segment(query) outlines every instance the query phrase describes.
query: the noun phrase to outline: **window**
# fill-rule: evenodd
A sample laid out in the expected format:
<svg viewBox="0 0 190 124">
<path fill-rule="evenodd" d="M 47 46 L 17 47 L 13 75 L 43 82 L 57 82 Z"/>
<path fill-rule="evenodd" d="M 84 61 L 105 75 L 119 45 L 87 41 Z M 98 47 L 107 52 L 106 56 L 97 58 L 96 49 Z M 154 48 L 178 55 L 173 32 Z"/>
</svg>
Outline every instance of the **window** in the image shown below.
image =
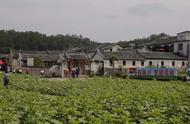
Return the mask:
<svg viewBox="0 0 190 124">
<path fill-rule="evenodd" d="M 183 50 L 183 44 L 178 44 L 178 49 L 179 51 Z"/>
<path fill-rule="evenodd" d="M 109 62 L 111 67 L 112 65 L 113 67 L 113 61 L 111 60 Z"/>
<path fill-rule="evenodd" d="M 183 60 L 182 65 L 183 66 L 185 66 L 185 62 Z"/>
<path fill-rule="evenodd" d="M 161 66 L 164 66 L 164 61 L 161 61 Z"/>
<path fill-rule="evenodd" d="M 112 48 L 109 50 L 112 51 Z"/>
<path fill-rule="evenodd" d="M 123 61 L 123 66 L 127 65 L 126 64 L 126 61 Z"/>
<path fill-rule="evenodd" d="M 149 66 L 152 66 L 152 61 L 149 61 Z"/>
<path fill-rule="evenodd" d="M 133 60 L 132 65 L 135 66 L 136 64 L 135 60 L 134 62 Z"/>
<path fill-rule="evenodd" d="M 141 61 L 141 65 L 143 68 L 144 64 L 144 61 Z"/>
<path fill-rule="evenodd" d="M 172 61 L 172 66 L 176 67 L 175 66 L 175 61 Z"/>
</svg>

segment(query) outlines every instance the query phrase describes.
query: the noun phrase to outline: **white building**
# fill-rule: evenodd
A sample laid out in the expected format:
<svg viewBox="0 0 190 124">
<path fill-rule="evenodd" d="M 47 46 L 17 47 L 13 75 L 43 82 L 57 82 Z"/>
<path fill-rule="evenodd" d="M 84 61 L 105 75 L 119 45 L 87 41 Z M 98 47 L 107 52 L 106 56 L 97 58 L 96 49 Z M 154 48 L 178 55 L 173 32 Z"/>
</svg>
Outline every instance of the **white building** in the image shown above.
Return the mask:
<svg viewBox="0 0 190 124">
<path fill-rule="evenodd" d="M 101 51 L 97 50 L 97 51 L 93 57 L 92 56 L 91 71 L 94 71 L 94 73 L 98 73 L 100 67 L 101 69 L 102 67 L 104 74 L 105 75 L 111 73 L 118 73 L 118 71 L 120 71 L 124 73 L 127 73 L 128 72 L 130 68 L 153 67 L 161 67 L 176 68 L 179 70 L 183 70 L 187 68 L 187 59 L 186 57 L 182 57 L 173 53 L 169 52 L 144 52 L 136 50 L 135 52 L 135 50 L 129 51 L 131 50 L 126 51 L 108 52 Z"/>
</svg>

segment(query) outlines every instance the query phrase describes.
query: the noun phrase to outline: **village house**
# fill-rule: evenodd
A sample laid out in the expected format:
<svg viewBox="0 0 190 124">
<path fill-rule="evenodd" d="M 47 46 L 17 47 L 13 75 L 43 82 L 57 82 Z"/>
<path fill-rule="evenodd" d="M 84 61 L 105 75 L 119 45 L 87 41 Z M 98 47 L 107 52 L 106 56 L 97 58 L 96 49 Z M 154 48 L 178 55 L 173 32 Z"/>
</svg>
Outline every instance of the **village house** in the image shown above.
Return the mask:
<svg viewBox="0 0 190 124">
<path fill-rule="evenodd" d="M 57 61 L 60 51 L 59 52 L 55 51 L 31 51 L 17 50 L 13 50 L 13 57 L 12 64 L 12 68 L 17 69 L 22 69 L 24 73 L 25 72 L 36 74 L 39 74 L 41 69 L 45 70 L 45 73 L 48 74 L 56 72 L 58 69 L 58 65 Z M 59 76 L 58 72 L 57 71 L 56 75 Z"/>
<path fill-rule="evenodd" d="M 79 70 L 79 75 L 88 75 L 90 73 L 90 69 L 91 59 L 86 53 L 82 51 L 83 52 L 65 52 L 59 55 L 59 57 L 57 61 L 59 65 L 59 69 L 61 76 L 62 77 L 66 77 L 71 76 L 71 72 L 73 68 L 78 68 Z"/>
<path fill-rule="evenodd" d="M 104 75 L 108 75 L 111 73 L 115 73 L 113 74 L 119 73 L 123 73 L 127 74 L 130 70 L 131 69 L 137 68 L 152 67 L 159 67 L 176 68 L 179 70 L 185 70 L 187 67 L 187 57 L 180 56 L 171 52 L 144 52 L 137 49 L 137 50 L 120 51 L 114 52 L 106 52 L 98 50 L 92 58 L 91 69 L 94 73 L 99 73 L 99 68 L 102 68 L 103 69 L 103 73 Z"/>
</svg>

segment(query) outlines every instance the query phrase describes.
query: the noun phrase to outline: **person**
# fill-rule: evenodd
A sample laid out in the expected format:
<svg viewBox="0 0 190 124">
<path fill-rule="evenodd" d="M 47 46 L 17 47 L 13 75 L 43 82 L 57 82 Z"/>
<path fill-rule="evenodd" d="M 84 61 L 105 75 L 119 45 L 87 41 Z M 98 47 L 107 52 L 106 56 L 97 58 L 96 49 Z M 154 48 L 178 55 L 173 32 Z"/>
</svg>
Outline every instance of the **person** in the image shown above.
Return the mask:
<svg viewBox="0 0 190 124">
<path fill-rule="evenodd" d="M 43 68 L 40 72 L 41 76 L 45 75 L 44 74 L 44 72 Z"/>
<path fill-rule="evenodd" d="M 79 75 L 79 70 L 77 66 L 76 71 L 76 76 L 78 79 Z"/>
<path fill-rule="evenodd" d="M 9 73 L 11 70 L 10 66 L 7 67 L 7 72 Z"/>
<path fill-rule="evenodd" d="M 73 66 L 72 71 L 72 77 L 75 78 L 76 70 Z"/>
<path fill-rule="evenodd" d="M 3 79 L 4 83 L 4 86 L 7 87 L 9 83 L 9 78 L 7 70 L 6 72 L 5 70 Z"/>
<path fill-rule="evenodd" d="M 13 68 L 12 71 L 14 74 L 16 72 L 15 68 Z"/>
<path fill-rule="evenodd" d="M 19 73 L 21 74 L 22 73 L 22 69 L 19 69 L 18 72 Z"/>
</svg>

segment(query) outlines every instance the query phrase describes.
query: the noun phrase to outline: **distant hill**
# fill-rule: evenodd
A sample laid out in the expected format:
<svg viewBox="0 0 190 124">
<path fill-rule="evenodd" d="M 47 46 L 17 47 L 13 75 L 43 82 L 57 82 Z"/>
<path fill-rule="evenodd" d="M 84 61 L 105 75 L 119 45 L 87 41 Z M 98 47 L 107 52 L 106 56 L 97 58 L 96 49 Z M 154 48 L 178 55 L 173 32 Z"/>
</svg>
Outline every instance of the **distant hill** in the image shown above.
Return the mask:
<svg viewBox="0 0 190 124">
<path fill-rule="evenodd" d="M 54 35 L 48 36 L 44 34 L 42 34 L 38 32 L 27 31 L 25 32 L 20 32 L 13 30 L 0 30 L 0 46 L 3 47 L 9 47 L 13 49 L 20 50 L 18 49 L 27 50 L 66 50 L 70 48 L 78 47 L 83 48 L 93 48 L 98 45 L 100 44 L 100 43 L 93 41 L 88 38 L 84 37 L 81 35 Z"/>
<path fill-rule="evenodd" d="M 95 48 L 100 45 L 103 44 L 98 42 L 90 40 L 89 38 L 84 37 L 81 35 L 69 35 L 71 34 L 64 35 L 60 35 L 62 34 L 48 36 L 44 34 L 42 34 L 38 32 L 27 31 L 25 32 L 20 32 L 13 30 L 0 30 L 0 44 L 1 48 L 10 48 L 18 50 L 66 50 L 73 48 L 77 48 L 88 49 Z M 164 33 L 160 33 L 162 34 L 153 34 L 146 38 L 139 38 L 129 41 L 119 41 L 118 44 L 119 44 L 124 47 L 124 48 L 129 46 L 131 44 L 129 43 L 134 43 L 138 46 L 143 46 L 149 44 L 156 44 L 162 42 L 169 42 L 175 40 L 175 37 L 172 37 Z"/>
</svg>

